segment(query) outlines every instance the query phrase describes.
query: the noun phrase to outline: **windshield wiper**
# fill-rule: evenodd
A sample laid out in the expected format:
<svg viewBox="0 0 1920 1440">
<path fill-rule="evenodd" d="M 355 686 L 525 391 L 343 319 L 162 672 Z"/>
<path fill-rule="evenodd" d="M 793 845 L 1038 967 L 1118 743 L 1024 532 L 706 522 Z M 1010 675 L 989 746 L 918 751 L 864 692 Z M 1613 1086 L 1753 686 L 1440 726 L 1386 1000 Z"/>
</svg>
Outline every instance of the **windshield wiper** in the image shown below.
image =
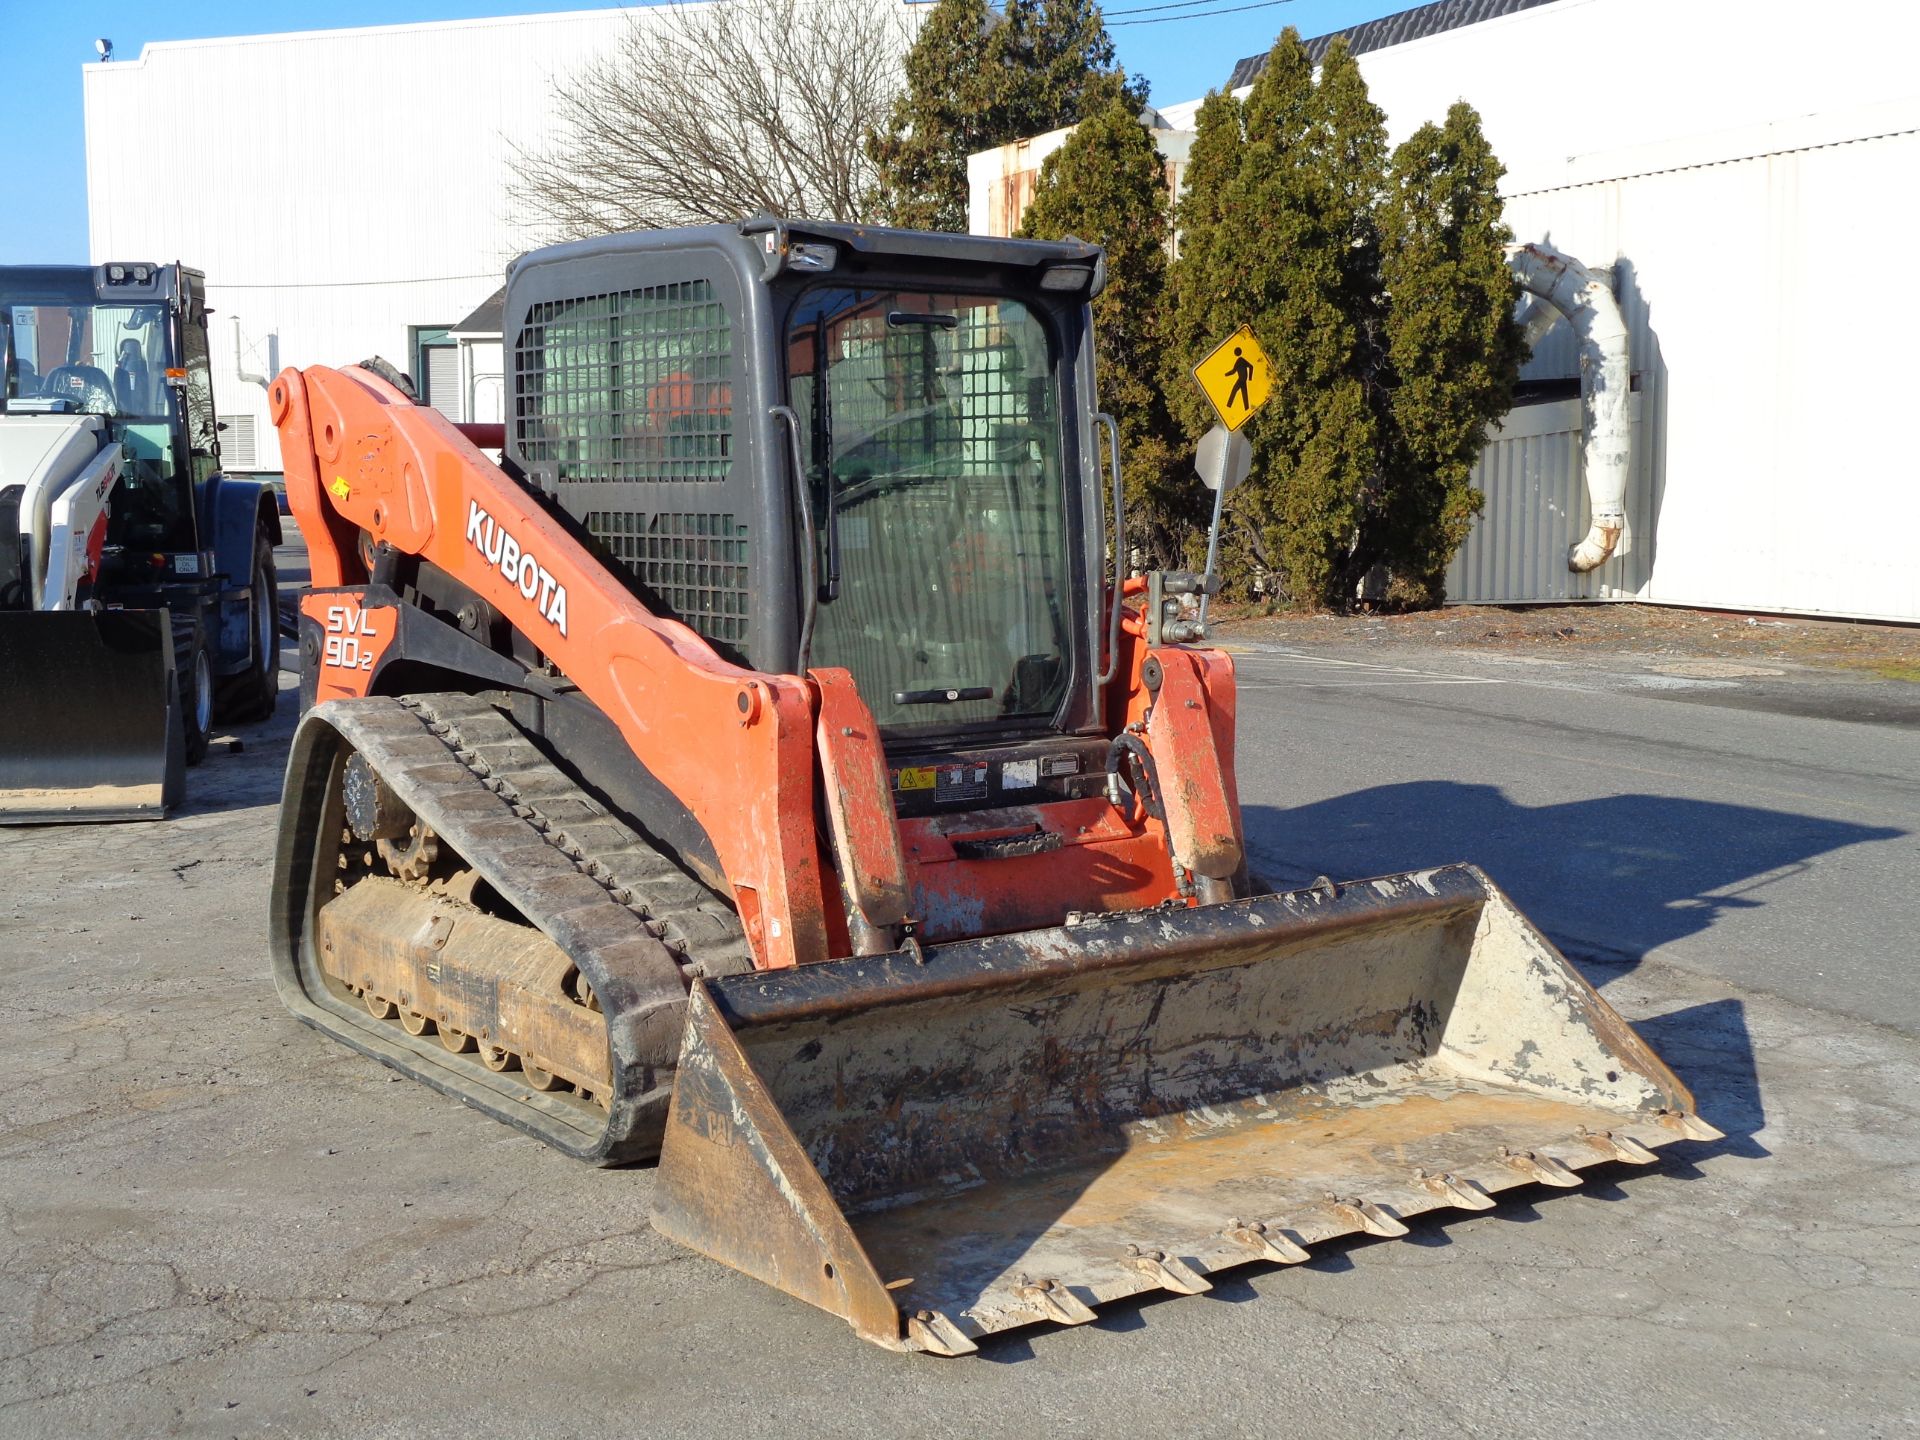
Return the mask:
<svg viewBox="0 0 1920 1440">
<path fill-rule="evenodd" d="M 826 571 L 817 591 L 818 603 L 831 603 L 838 598 L 841 586 L 838 505 L 833 467 L 833 444 L 830 381 L 824 318 L 818 324 L 814 341 L 813 394 L 813 450 L 816 469 L 823 493 L 823 526 L 826 543 Z"/>
<path fill-rule="evenodd" d="M 974 686 L 963 688 L 943 688 L 893 692 L 893 704 L 900 705 L 949 704 L 993 698 L 995 692 L 991 686 Z"/>
</svg>

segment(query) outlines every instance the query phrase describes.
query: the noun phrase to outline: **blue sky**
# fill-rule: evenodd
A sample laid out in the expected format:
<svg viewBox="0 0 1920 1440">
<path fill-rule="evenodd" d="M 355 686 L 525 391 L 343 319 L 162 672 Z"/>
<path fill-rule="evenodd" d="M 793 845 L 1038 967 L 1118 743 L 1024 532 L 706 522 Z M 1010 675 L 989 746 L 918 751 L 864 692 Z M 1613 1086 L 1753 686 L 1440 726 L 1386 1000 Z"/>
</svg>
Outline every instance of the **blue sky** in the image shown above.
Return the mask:
<svg viewBox="0 0 1920 1440">
<path fill-rule="evenodd" d="M 150 41 L 597 8 L 591 0 L 328 0 L 300 5 L 279 0 L 0 0 L 0 135 L 6 135 L 6 203 L 0 207 L 0 262 L 83 260 L 87 249 L 80 65 L 93 60 L 95 37 L 110 37 L 120 59 L 134 59 Z M 1276 33 L 1290 23 L 1309 36 L 1408 7 L 1418 0 L 1191 0 L 1164 9 L 1169 0 L 1111 0 L 1108 17 L 1123 65 L 1150 78 L 1154 100 L 1163 104 L 1194 98 L 1221 84 L 1237 58 L 1267 49 Z M 165 122 L 156 129 L 156 159 L 164 159 Z"/>
</svg>

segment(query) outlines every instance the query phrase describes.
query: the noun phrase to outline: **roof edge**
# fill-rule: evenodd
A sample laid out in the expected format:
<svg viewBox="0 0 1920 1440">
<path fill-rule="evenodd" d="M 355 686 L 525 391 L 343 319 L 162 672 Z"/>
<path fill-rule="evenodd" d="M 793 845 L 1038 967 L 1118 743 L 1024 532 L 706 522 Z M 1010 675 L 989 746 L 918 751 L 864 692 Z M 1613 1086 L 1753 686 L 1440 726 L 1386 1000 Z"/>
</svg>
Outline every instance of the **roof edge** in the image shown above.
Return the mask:
<svg viewBox="0 0 1920 1440">
<path fill-rule="evenodd" d="M 1558 2 L 1554 0 L 1435 0 L 1426 4 L 1320 35 L 1303 42 L 1310 60 L 1317 66 L 1335 38 L 1346 38 L 1350 52 L 1359 55 L 1417 41 Z M 1224 88 L 1229 92 L 1251 86 L 1267 65 L 1268 53 L 1264 52 L 1237 61 Z"/>
</svg>

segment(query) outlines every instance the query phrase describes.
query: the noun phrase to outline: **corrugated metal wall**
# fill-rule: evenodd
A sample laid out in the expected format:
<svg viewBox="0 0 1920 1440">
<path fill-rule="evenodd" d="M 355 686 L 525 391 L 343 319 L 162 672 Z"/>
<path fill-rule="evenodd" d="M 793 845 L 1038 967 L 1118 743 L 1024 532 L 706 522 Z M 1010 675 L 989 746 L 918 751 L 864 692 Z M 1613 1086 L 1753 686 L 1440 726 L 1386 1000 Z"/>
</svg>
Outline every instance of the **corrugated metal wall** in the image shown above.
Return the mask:
<svg viewBox="0 0 1920 1440">
<path fill-rule="evenodd" d="M 1907 538 L 1920 532 L 1920 455 L 1901 427 L 1911 348 L 1903 323 L 1880 303 L 1906 242 L 1920 227 L 1920 88 L 1910 58 L 1920 44 L 1920 7 L 1833 0 L 1814 14 L 1775 15 L 1741 0 L 1567 0 L 1362 56 L 1359 64 L 1396 140 L 1461 97 L 1474 104 L 1510 173 L 1503 187 L 1516 239 L 1545 240 L 1595 267 L 1610 267 L 1630 333 L 1638 393 L 1628 520 L 1633 549 L 1585 578 L 1565 571 L 1565 552 L 1589 524 L 1572 404 L 1518 410 L 1483 458 L 1478 477 L 1488 508 L 1449 574 L 1449 599 L 1499 602 L 1634 598 L 1663 603 L 1920 621 L 1920 571 Z M 1532 379 L 1576 376 L 1571 337 L 1563 326 L 1548 337 L 1526 373 Z M 1817 44 L 1844 35 L 1845 64 L 1821 64 Z"/>
<path fill-rule="evenodd" d="M 1902 330 L 1861 303 L 1860 276 L 1887 239 L 1920 228 L 1920 99 L 1645 151 L 1581 158 L 1576 165 L 1603 178 L 1508 197 L 1516 234 L 1545 238 L 1593 263 L 1610 264 L 1630 334 L 1639 408 L 1628 516 L 1636 553 L 1582 578 L 1553 563 L 1587 525 L 1577 446 L 1541 449 L 1542 437 L 1495 439 L 1480 468 L 1489 507 L 1450 573 L 1449 599 L 1461 602 L 1633 598 L 1654 602 L 1920 621 L 1920 569 L 1902 538 L 1920 532 L 1920 456 L 1889 417 L 1902 412 L 1909 347 Z M 1561 327 L 1529 365 L 1529 376 L 1575 374 L 1569 338 Z"/>
<path fill-rule="evenodd" d="M 1644 589 L 1651 566 L 1652 547 L 1638 536 L 1634 517 L 1649 515 L 1652 486 L 1644 419 L 1644 396 L 1634 396 L 1634 450 L 1627 497 L 1628 523 L 1621 544 L 1607 563 L 1584 576 L 1567 570 L 1567 549 L 1587 532 L 1589 519 L 1580 461 L 1582 433 L 1580 401 L 1571 399 L 1518 407 L 1495 427 L 1474 474 L 1474 483 L 1486 496 L 1486 508 L 1446 574 L 1446 596 L 1454 603 L 1513 603 L 1634 598 Z"/>
</svg>

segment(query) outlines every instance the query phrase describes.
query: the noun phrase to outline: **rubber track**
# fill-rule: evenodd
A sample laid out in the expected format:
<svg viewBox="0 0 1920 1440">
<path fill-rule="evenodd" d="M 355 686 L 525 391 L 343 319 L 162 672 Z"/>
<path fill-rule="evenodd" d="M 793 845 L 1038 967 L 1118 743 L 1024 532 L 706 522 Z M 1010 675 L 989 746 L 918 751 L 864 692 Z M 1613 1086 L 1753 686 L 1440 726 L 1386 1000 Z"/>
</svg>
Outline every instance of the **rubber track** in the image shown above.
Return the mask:
<svg viewBox="0 0 1920 1440">
<path fill-rule="evenodd" d="M 481 784 L 503 799 L 552 846 L 642 922 L 648 932 L 668 946 L 688 978 L 745 972 L 753 967 L 751 951 L 736 913 L 707 887 L 691 877 L 591 797 L 551 762 L 501 709 L 481 697 L 458 693 L 403 696 L 400 703 L 417 715 Z"/>
<path fill-rule="evenodd" d="M 752 967 L 734 915 L 552 765 L 500 709 L 477 697 L 454 694 L 330 701 L 312 708 L 294 736 L 275 869 L 272 929 L 276 983 L 295 1016 L 363 1053 L 576 1156 L 601 1164 L 628 1163 L 657 1155 L 678 1056 L 689 972 Z M 416 1037 L 330 992 L 312 950 L 312 916 L 332 891 L 332 759 L 341 746 L 362 751 L 401 798 L 504 898 L 565 951 L 592 984 L 606 1018 L 613 1082 L 608 1111 L 532 1090 L 507 1073 L 487 1072 L 474 1056 L 449 1054 L 434 1037 Z"/>
</svg>

